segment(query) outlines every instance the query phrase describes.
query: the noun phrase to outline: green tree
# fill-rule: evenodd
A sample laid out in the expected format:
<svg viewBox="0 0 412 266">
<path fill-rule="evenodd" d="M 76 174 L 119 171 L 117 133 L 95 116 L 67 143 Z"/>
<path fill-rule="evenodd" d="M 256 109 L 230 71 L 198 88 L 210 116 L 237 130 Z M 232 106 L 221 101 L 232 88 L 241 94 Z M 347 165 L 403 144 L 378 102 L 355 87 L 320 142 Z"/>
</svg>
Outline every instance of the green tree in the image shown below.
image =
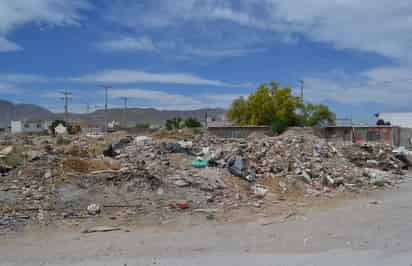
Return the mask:
<svg viewBox="0 0 412 266">
<path fill-rule="evenodd" d="M 195 118 L 187 118 L 184 122 L 185 127 L 190 128 L 198 128 L 202 127 L 202 124 Z"/>
<path fill-rule="evenodd" d="M 182 118 L 178 117 L 175 117 L 175 118 L 168 120 L 166 120 L 166 122 L 165 126 L 167 130 L 174 130 L 181 129 L 183 126 L 183 122 Z"/>
<path fill-rule="evenodd" d="M 135 128 L 142 129 L 148 129 L 150 128 L 150 124 L 146 123 L 137 123 L 135 126 Z"/>
<path fill-rule="evenodd" d="M 299 97 L 293 96 L 291 88 L 280 88 L 277 82 L 272 82 L 259 86 L 246 100 L 242 97 L 233 101 L 227 113 L 229 119 L 239 125 L 271 125 L 274 132 L 281 133 L 290 126 L 312 126 L 329 124 L 333 123 L 335 119 L 335 115 L 331 112 L 327 106 L 323 105 L 303 104 Z"/>
<path fill-rule="evenodd" d="M 328 106 L 320 104 L 321 105 L 317 105 L 311 104 L 309 103 L 303 107 L 302 112 L 301 118 L 301 122 L 300 124 L 304 126 L 321 126 L 334 124 L 336 118 L 334 113 L 329 110 Z"/>
<path fill-rule="evenodd" d="M 228 119 L 235 122 L 236 124 L 241 125 L 245 125 L 249 124 L 250 119 L 250 115 L 249 111 L 248 102 L 244 97 L 239 97 L 233 101 L 227 113 L 227 115 Z"/>
</svg>

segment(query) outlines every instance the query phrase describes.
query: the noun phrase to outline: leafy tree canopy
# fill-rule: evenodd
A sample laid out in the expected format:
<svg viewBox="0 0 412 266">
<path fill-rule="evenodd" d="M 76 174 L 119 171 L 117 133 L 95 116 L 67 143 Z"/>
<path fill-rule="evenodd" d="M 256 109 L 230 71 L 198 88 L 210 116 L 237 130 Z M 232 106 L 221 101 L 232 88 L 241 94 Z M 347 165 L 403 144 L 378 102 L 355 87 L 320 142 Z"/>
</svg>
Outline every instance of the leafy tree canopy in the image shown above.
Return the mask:
<svg viewBox="0 0 412 266">
<path fill-rule="evenodd" d="M 277 82 L 270 82 L 272 83 L 260 85 L 247 99 L 241 97 L 233 101 L 227 113 L 229 119 L 239 125 L 271 125 L 274 133 L 281 133 L 290 126 L 321 126 L 334 123 L 335 119 L 335 114 L 325 105 L 304 104 L 299 97 L 293 96 L 291 88 L 280 88 Z"/>
</svg>

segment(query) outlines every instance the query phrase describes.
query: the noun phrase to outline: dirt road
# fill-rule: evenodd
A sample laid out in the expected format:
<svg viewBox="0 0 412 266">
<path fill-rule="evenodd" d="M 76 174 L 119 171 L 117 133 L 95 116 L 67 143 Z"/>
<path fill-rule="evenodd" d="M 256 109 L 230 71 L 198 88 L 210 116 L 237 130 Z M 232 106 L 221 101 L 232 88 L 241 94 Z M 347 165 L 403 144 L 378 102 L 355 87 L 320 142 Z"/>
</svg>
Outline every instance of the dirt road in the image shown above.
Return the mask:
<svg viewBox="0 0 412 266">
<path fill-rule="evenodd" d="M 188 228 L 156 228 L 92 234 L 85 235 L 78 232 L 61 231 L 49 229 L 45 232 L 27 233 L 3 237 L 0 241 L 0 265 L 153 265 L 254 265 L 346 265 L 412 265 L 412 179 L 408 179 L 399 190 L 372 193 L 366 198 L 343 201 L 337 208 L 308 210 L 306 214 L 291 217 L 285 222 L 275 218 L 272 223 L 265 226 L 261 223 L 270 223 L 270 219 L 247 224 L 205 225 L 198 225 Z"/>
</svg>

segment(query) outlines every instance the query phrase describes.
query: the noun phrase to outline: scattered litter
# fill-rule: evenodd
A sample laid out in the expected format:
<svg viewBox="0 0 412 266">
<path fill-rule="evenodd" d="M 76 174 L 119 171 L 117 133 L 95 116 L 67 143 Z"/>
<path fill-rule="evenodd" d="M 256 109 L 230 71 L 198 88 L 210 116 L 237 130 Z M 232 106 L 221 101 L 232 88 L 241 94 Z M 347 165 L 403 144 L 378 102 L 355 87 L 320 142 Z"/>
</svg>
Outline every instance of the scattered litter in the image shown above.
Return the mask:
<svg viewBox="0 0 412 266">
<path fill-rule="evenodd" d="M 192 160 L 192 166 L 196 168 L 203 168 L 208 166 L 208 160 L 206 160 L 200 157 L 199 157 L 194 160 Z"/>
<path fill-rule="evenodd" d="M 177 209 L 184 210 L 189 208 L 189 205 L 187 201 L 183 200 L 181 200 L 173 202 L 169 205 L 173 208 Z"/>
</svg>

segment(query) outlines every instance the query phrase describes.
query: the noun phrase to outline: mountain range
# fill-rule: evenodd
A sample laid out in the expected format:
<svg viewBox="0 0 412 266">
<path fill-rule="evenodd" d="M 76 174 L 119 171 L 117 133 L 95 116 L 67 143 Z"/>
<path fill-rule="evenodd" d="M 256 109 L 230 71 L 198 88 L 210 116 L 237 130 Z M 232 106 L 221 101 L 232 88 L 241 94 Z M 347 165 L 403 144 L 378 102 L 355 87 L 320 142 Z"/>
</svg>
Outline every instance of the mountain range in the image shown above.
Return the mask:
<svg viewBox="0 0 412 266">
<path fill-rule="evenodd" d="M 192 110 L 174 111 L 176 110 L 159 110 L 152 108 L 128 108 L 127 110 L 116 108 L 114 109 L 108 109 L 107 116 L 107 120 L 111 121 L 115 120 L 121 122 L 125 121 L 129 124 L 148 124 L 163 125 L 166 120 L 176 117 L 187 118 L 192 117 L 197 119 L 200 121 L 204 121 L 206 114 L 210 117 L 214 117 L 225 113 L 225 109 L 216 108 Z M 46 120 L 63 119 L 65 114 L 59 113 L 54 113 L 47 109 L 33 104 L 15 104 L 4 100 L 0 100 L 0 125 L 4 127 L 8 126 L 12 120 L 31 121 L 36 120 Z M 105 110 L 97 110 L 93 112 L 85 114 L 81 114 L 69 113 L 69 119 L 77 121 L 86 121 L 93 124 L 99 125 L 103 125 L 105 120 Z"/>
</svg>

